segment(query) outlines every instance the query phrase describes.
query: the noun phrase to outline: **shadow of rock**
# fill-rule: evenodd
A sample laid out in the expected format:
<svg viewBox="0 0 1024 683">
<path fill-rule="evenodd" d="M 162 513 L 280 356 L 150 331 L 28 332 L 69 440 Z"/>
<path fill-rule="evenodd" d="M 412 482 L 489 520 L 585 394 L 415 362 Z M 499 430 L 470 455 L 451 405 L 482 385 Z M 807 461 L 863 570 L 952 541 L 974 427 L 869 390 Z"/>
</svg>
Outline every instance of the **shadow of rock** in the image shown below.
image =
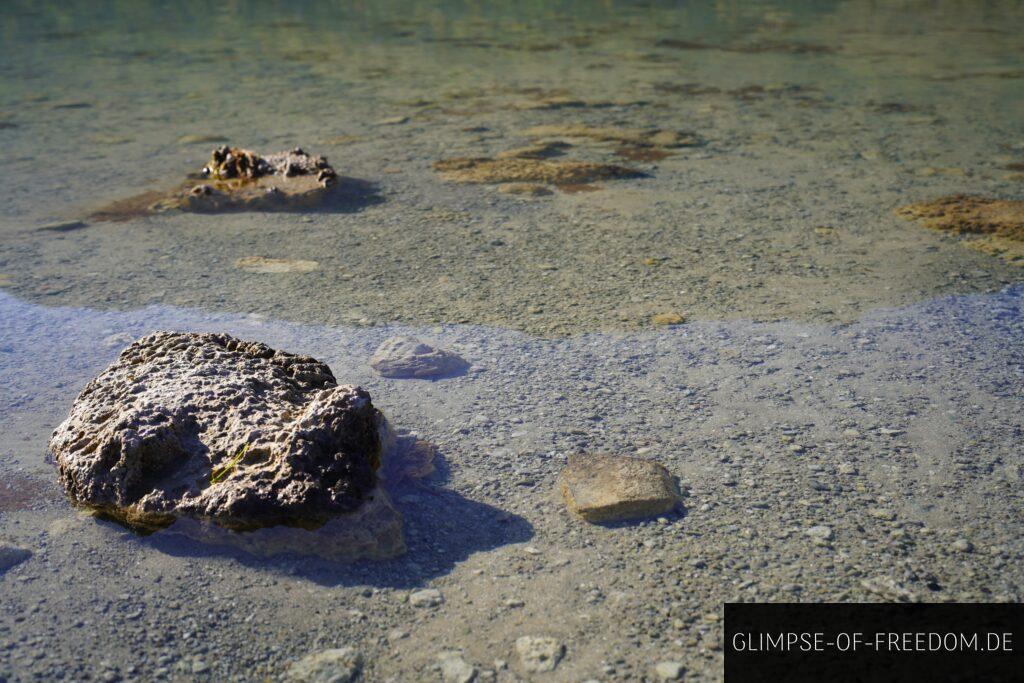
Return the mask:
<svg viewBox="0 0 1024 683">
<path fill-rule="evenodd" d="M 150 190 L 124 199 L 116 200 L 88 214 L 88 222 L 122 222 L 180 211 L 209 214 L 220 213 L 237 213 L 251 211 L 282 213 L 306 213 L 311 214 L 334 213 L 354 213 L 384 201 L 377 184 L 363 179 L 339 176 L 336 183 L 326 191 L 305 202 L 268 200 L 255 203 L 224 206 L 215 210 L 207 209 L 200 205 L 191 209 L 179 206 L 168 207 L 166 199 L 180 193 L 180 189 L 169 191 Z"/>
<path fill-rule="evenodd" d="M 394 559 L 346 562 L 330 561 L 317 556 L 285 552 L 267 557 L 257 557 L 235 547 L 206 543 L 195 538 L 168 530 L 140 538 L 140 542 L 168 555 L 197 558 L 208 557 L 231 557 L 248 568 L 299 577 L 326 586 L 368 585 L 386 588 L 414 588 L 433 578 L 450 572 L 455 565 L 476 553 L 495 549 L 504 545 L 526 542 L 533 537 L 533 528 L 525 519 L 489 505 L 468 499 L 456 492 L 442 487 L 448 476 L 448 467 L 435 451 L 433 471 L 424 478 L 400 475 L 391 467 L 384 487 L 403 517 L 406 552 Z M 398 453 L 418 440 L 399 435 Z M 295 534 L 308 533 L 297 528 Z"/>
</svg>

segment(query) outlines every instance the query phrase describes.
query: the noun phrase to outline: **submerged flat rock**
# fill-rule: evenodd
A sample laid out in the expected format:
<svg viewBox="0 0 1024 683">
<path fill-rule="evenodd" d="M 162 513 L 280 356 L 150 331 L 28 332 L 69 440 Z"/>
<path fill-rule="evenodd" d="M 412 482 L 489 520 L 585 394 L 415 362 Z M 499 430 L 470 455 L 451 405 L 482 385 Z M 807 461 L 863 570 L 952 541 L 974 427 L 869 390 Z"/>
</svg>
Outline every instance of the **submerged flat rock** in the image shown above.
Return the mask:
<svg viewBox="0 0 1024 683">
<path fill-rule="evenodd" d="M 293 663 L 289 668 L 284 679 L 293 683 L 347 683 L 358 680 L 361 674 L 363 666 L 363 656 L 353 648 L 348 647 L 330 649 L 308 655 Z"/>
<path fill-rule="evenodd" d="M 261 343 L 240 340 L 226 334 L 157 332 L 130 344 L 113 364 L 87 385 L 49 442 L 63 484 L 72 501 L 144 532 L 166 527 L 179 519 L 199 521 L 214 529 L 249 530 L 280 525 L 316 529 L 362 510 L 352 521 L 364 525 L 368 514 L 392 541 L 385 543 L 394 549 L 393 528 L 401 523 L 378 485 L 376 472 L 381 459 L 387 424 L 363 388 L 338 384 L 327 365 L 309 357 L 277 351 Z"/>
<path fill-rule="evenodd" d="M 572 456 L 561 477 L 562 493 L 569 510 L 590 522 L 605 522 L 646 517 L 669 512 L 681 501 L 672 476 L 664 466 L 649 460 L 603 455 Z"/>
<path fill-rule="evenodd" d="M 411 337 L 395 337 L 387 340 L 380 345 L 371 358 L 370 364 L 380 375 L 391 378 L 434 378 L 447 376 L 459 373 L 468 368 L 468 363 L 455 353 L 431 346 Z"/>
</svg>

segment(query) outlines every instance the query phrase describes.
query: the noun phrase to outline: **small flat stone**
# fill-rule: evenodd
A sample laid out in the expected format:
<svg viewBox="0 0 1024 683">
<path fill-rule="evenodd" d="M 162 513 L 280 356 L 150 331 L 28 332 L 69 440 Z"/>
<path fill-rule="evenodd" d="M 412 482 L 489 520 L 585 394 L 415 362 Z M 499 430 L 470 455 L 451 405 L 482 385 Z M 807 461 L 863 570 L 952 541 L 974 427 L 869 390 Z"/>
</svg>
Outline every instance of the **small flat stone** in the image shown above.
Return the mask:
<svg viewBox="0 0 1024 683">
<path fill-rule="evenodd" d="M 445 683 L 471 683 L 477 676 L 477 669 L 463 659 L 460 653 L 456 652 L 443 652 L 437 656 L 438 661 L 441 669 L 442 678 Z"/>
<path fill-rule="evenodd" d="M 677 681 L 682 679 L 685 672 L 685 668 L 681 663 L 673 661 L 659 662 L 655 667 L 655 675 L 659 681 Z"/>
<path fill-rule="evenodd" d="M 260 256 L 250 256 L 236 259 L 235 267 L 246 272 L 257 273 L 274 273 L 311 272 L 318 269 L 319 265 L 317 261 L 310 260 L 269 258 Z"/>
<path fill-rule="evenodd" d="M 424 589 L 413 592 L 409 597 L 409 602 L 413 607 L 422 608 L 433 608 L 443 604 L 444 600 L 442 593 L 436 589 Z"/>
<path fill-rule="evenodd" d="M 88 226 L 86 222 L 79 220 L 75 220 L 71 221 L 67 221 L 51 223 L 40 226 L 38 229 L 43 231 L 56 232 L 69 232 L 84 228 Z"/>
<path fill-rule="evenodd" d="M 812 539 L 826 542 L 832 540 L 834 536 L 833 530 L 829 527 L 824 525 L 817 525 L 806 529 L 804 533 Z"/>
<path fill-rule="evenodd" d="M 562 493 L 569 509 L 589 522 L 602 522 L 645 517 L 667 513 L 676 507 L 680 501 L 678 492 L 672 476 L 665 467 L 653 460 L 603 455 L 573 456 L 561 476 Z"/>
<path fill-rule="evenodd" d="M 682 324 L 686 321 L 685 317 L 677 313 L 671 312 L 654 314 L 651 319 L 652 324 L 659 326 L 669 326 Z"/>
<path fill-rule="evenodd" d="M 298 683 L 350 683 L 357 680 L 362 672 L 363 662 L 362 656 L 351 647 L 346 647 L 327 650 L 309 655 L 291 665 L 286 674 L 286 680 Z"/>
<path fill-rule="evenodd" d="M 524 636 L 517 639 L 515 643 L 515 649 L 521 669 L 527 673 L 539 673 L 553 671 L 561 660 L 565 652 L 564 645 L 555 638 L 539 636 Z"/>
<path fill-rule="evenodd" d="M 950 545 L 950 549 L 959 553 L 970 553 L 973 549 L 973 545 L 965 539 L 961 538 L 956 540 Z"/>
<path fill-rule="evenodd" d="M 380 375 L 391 378 L 438 378 L 456 374 L 468 368 L 468 363 L 455 353 L 433 347 L 410 337 L 394 337 L 383 342 L 374 353 L 370 360 L 370 364 Z"/>
</svg>

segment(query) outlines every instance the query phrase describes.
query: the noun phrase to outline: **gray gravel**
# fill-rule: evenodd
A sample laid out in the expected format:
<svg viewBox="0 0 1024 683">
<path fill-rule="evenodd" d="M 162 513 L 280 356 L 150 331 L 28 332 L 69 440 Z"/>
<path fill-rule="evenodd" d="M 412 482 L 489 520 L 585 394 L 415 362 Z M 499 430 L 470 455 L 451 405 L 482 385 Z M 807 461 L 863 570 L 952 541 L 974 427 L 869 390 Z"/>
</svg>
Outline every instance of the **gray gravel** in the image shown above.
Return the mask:
<svg viewBox="0 0 1024 683">
<path fill-rule="evenodd" d="M 699 322 L 646 334 L 595 334 L 551 341 L 482 326 L 334 328 L 156 307 L 126 314 L 39 307 L 2 296 L 0 314 L 15 324 L 0 331 L 0 436 L 5 478 L 53 479 L 41 447 L 82 384 L 117 352 L 100 341 L 113 335 L 136 336 L 155 328 L 219 329 L 326 360 L 339 378 L 363 384 L 395 425 L 438 444 L 445 462 L 430 480 L 392 492 L 406 519 L 410 553 L 396 562 L 340 566 L 297 556 L 262 562 L 225 549 L 197 547 L 159 534 L 144 539 L 73 512 L 56 489 L 0 516 L 0 534 L 36 553 L 0 578 L 0 598 L 12 608 L 0 615 L 0 671 L 22 678 L 116 673 L 126 678 L 207 678 L 277 676 L 292 661 L 317 650 L 351 645 L 365 657 L 369 681 L 441 675 L 440 654 L 454 651 L 481 675 L 507 681 L 524 674 L 514 643 L 523 636 L 554 638 L 566 648 L 550 680 L 631 680 L 650 675 L 658 662 L 679 662 L 690 679 L 717 678 L 721 661 L 720 603 L 729 600 L 1021 600 L 1024 596 L 1019 433 L 1024 429 L 1022 288 L 994 295 L 945 298 L 917 306 L 877 312 L 850 326 Z M 685 513 L 630 525 L 593 526 L 569 515 L 557 494 L 557 475 L 570 453 L 598 450 L 656 458 L 681 479 Z M 440 381 L 381 379 L 367 364 L 378 343 L 394 334 L 410 334 L 461 354 L 473 365 L 469 374 Z M 444 602 L 423 608 L 423 590 L 438 590 Z"/>
</svg>

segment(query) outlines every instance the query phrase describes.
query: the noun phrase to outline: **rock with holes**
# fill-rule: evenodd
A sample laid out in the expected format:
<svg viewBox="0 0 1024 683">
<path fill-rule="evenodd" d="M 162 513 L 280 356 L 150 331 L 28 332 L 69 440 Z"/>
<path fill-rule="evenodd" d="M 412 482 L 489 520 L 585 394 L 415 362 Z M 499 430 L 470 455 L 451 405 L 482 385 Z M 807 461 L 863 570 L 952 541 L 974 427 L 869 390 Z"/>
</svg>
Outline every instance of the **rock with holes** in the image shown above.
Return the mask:
<svg viewBox="0 0 1024 683">
<path fill-rule="evenodd" d="M 402 550 L 400 519 L 376 480 L 386 442 L 392 441 L 381 413 L 375 409 L 367 392 L 356 386 L 339 385 L 326 365 L 310 357 L 291 354 L 223 334 L 158 332 L 136 341 L 84 389 L 49 443 L 63 484 L 72 501 L 141 531 L 153 531 L 180 522 L 205 534 L 220 532 L 217 542 L 236 540 L 249 551 L 278 536 L 292 552 L 305 536 L 295 528 L 331 536 L 310 538 L 310 545 L 324 556 L 380 557 L 394 554 Z M 265 534 L 231 534 L 224 531 L 249 531 L 276 528 Z"/>
</svg>

